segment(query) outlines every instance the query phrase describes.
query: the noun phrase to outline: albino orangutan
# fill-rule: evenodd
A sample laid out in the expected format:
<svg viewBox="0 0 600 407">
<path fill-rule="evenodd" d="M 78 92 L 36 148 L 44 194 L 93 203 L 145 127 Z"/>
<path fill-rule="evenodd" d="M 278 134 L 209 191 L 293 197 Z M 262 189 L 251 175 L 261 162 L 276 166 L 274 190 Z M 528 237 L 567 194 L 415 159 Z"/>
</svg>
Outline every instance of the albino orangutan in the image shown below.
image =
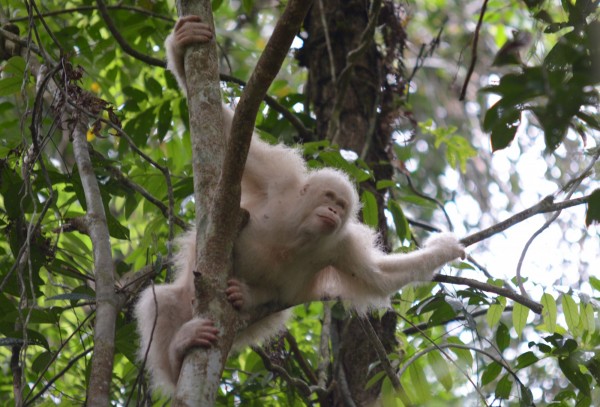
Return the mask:
<svg viewBox="0 0 600 407">
<path fill-rule="evenodd" d="M 389 305 L 389 296 L 407 283 L 430 280 L 435 270 L 447 262 L 464 256 L 464 249 L 453 234 L 443 233 L 433 236 L 421 250 L 406 254 L 386 254 L 380 249 L 375 232 L 358 221 L 359 198 L 354 186 L 345 174 L 333 169 L 308 170 L 298 150 L 281 145 L 269 145 L 254 135 L 243 175 L 241 206 L 250 213 L 249 221 L 240 233 L 234 245 L 234 276 L 228 283 L 226 293 L 231 304 L 241 312 L 248 312 L 262 304 L 275 303 L 287 306 L 328 299 L 344 299 L 359 311 Z M 208 318 L 193 316 L 195 251 L 195 230 L 181 236 L 176 261 L 177 276 L 174 282 L 146 289 L 135 308 L 141 340 L 141 358 L 148 350 L 147 365 L 155 385 L 171 392 L 177 381 L 183 358 L 190 348 L 210 346 L 218 340 L 218 331 Z M 213 36 L 208 26 L 195 16 L 180 18 L 166 42 L 169 66 L 184 89 L 186 85 L 183 67 L 183 49 L 189 44 L 211 40 Z M 262 319 L 237 334 L 234 348 L 256 342 L 273 334 L 282 327 L 288 314 L 284 311 Z M 226 137 L 231 127 L 232 112 L 224 107 Z"/>
</svg>

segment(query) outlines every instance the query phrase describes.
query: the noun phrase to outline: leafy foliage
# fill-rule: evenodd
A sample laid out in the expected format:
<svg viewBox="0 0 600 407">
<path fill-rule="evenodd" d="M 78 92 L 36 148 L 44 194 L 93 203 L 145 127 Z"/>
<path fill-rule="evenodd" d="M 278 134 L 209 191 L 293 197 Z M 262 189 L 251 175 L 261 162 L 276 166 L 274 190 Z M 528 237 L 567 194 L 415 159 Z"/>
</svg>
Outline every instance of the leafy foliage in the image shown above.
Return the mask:
<svg viewBox="0 0 600 407">
<path fill-rule="evenodd" d="M 43 76 L 34 74 L 35 61 L 53 62 L 47 68 L 70 66 L 81 75 L 73 82 L 94 97 L 86 104 L 89 148 L 107 219 L 115 264 L 120 311 L 117 319 L 111 401 L 116 405 L 160 405 L 166 401 L 150 394 L 136 357 L 138 348 L 131 308 L 142 281 L 160 283 L 171 277 L 172 238 L 193 221 L 193 190 L 187 104 L 172 76 L 162 68 L 133 58 L 123 51 L 90 1 L 43 1 L 38 12 L 25 7 L 23 2 L 10 0 L 4 5 L 8 20 L 46 56 L 28 54 L 3 58 L 0 85 L 0 229 L 0 361 L 0 402 L 14 404 L 13 378 L 22 373 L 22 398 L 26 404 L 83 405 L 90 378 L 96 301 L 92 243 L 85 225 L 86 204 L 81 177 L 74 162 L 69 129 L 60 127 L 57 117 L 65 107 L 37 89 Z M 505 400 L 523 405 L 597 405 L 600 376 L 600 331 L 597 326 L 600 283 L 594 267 L 581 260 L 582 282 L 566 276 L 557 287 L 549 279 L 545 286 L 526 285 L 532 300 L 544 306 L 540 315 L 492 289 L 517 287 L 499 274 L 485 280 L 478 266 L 463 263 L 449 269 L 487 282 L 486 289 L 452 284 L 428 284 L 406 287 L 392 299 L 394 311 L 401 316 L 395 331 L 398 345 L 386 355 L 395 372 L 406 372 L 399 377 L 405 397 L 414 404 L 483 402 L 494 406 Z M 439 202 L 448 200 L 451 216 L 470 218 L 456 229 L 463 231 L 486 228 L 495 216 L 489 191 L 500 190 L 511 203 L 521 190 L 514 174 L 502 174 L 503 183 L 492 180 L 485 161 L 486 149 L 464 117 L 452 118 L 457 109 L 449 86 L 460 52 L 471 42 L 464 23 L 473 20 L 462 1 L 417 2 L 408 27 L 437 33 L 447 20 L 460 22 L 432 53 L 451 69 L 415 70 L 416 91 L 407 102 L 401 99 L 397 133 L 412 135 L 394 144 L 396 174 L 388 179 L 377 179 L 377 191 L 386 191 L 386 212 L 380 211 L 372 189 L 361 191 L 363 221 L 375 227 L 381 213 L 388 217 L 397 251 L 411 251 L 422 237 L 422 227 L 434 230 L 442 223 Z M 597 1 L 560 2 L 525 1 L 527 8 L 491 4 L 482 33 L 496 33 L 481 45 L 506 43 L 505 26 L 532 26 L 539 32 L 537 56 L 523 66 L 504 66 L 495 85 L 486 86 L 476 102 L 494 151 L 505 149 L 534 122 L 542 131 L 547 151 L 557 151 L 552 166 L 564 177 L 579 163 L 580 142 L 598 143 L 598 95 L 600 52 Z M 276 369 L 268 369 L 260 355 L 249 349 L 230 357 L 217 398 L 220 405 L 292 406 L 326 402 L 321 393 L 304 390 L 335 387 L 328 374 L 340 365 L 319 344 L 327 335 L 326 314 L 349 315 L 343 306 L 317 303 L 296 307 L 286 336 L 263 346 L 270 361 L 296 380 L 290 381 Z M 266 41 L 265 34 L 279 12 L 254 1 L 231 2 L 213 0 L 224 65 L 232 76 L 246 80 Z M 163 60 L 162 42 L 174 23 L 175 11 L 170 1 L 111 2 L 110 13 L 125 42 L 143 54 Z M 307 73 L 291 59 L 269 93 L 310 130 L 316 123 L 303 94 Z M 305 142 L 302 147 L 310 166 L 334 166 L 348 172 L 360 186 L 375 178 L 377 163 L 366 163 L 360 153 L 351 161 L 327 140 Z M 266 105 L 257 119 L 258 130 L 266 140 L 297 142 L 296 127 Z M 369 367 L 371 389 L 382 383 L 381 398 L 388 405 L 403 405 L 403 398 L 379 363 Z M 589 194 L 585 224 L 593 232 L 600 219 L 600 192 L 590 187 L 592 176 L 585 172 L 578 195 Z M 462 203 L 466 194 L 475 195 L 484 213 L 471 219 Z M 480 49 L 482 70 L 490 69 L 495 49 Z M 446 186 L 451 169 L 460 169 L 463 188 Z M 242 88 L 229 81 L 223 85 L 226 99 L 236 99 Z M 61 89 L 67 88 L 64 75 L 52 78 Z M 557 185 L 574 185 L 564 178 L 551 180 Z M 330 380 L 322 386 L 316 374 L 323 374 Z M 577 247 L 585 245 L 583 236 L 574 239 Z M 499 249 L 494 259 L 506 256 Z"/>
<path fill-rule="evenodd" d="M 568 14 L 567 22 L 550 23 L 544 32 L 548 33 L 563 32 L 540 66 L 524 66 L 515 73 L 504 75 L 497 85 L 488 86 L 484 91 L 498 94 L 501 98 L 486 112 L 483 124 L 484 131 L 491 132 L 492 150 L 499 150 L 505 148 L 512 142 L 521 123 L 522 112 L 530 110 L 543 130 L 547 149 L 551 151 L 555 150 L 563 140 L 569 128 L 579 132 L 584 140 L 586 136 L 581 130 L 581 122 L 600 131 L 600 122 L 596 112 L 589 113 L 589 109 L 597 106 L 600 100 L 596 87 L 600 82 L 600 46 L 597 40 L 600 35 L 600 22 L 595 20 L 589 21 L 595 11 L 591 2 L 581 1 L 573 5 L 569 2 L 563 2 L 563 6 Z M 547 18 L 548 14 L 542 14 Z"/>
</svg>

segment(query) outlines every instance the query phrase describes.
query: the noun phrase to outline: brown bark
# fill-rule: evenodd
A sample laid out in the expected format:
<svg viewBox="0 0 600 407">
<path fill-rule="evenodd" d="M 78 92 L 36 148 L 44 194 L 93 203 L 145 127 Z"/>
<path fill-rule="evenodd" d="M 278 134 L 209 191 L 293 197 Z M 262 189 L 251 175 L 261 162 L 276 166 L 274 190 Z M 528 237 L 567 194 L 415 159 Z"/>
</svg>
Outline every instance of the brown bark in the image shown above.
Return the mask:
<svg viewBox="0 0 600 407">
<path fill-rule="evenodd" d="M 403 48 L 404 34 L 394 12 L 394 6 L 389 2 L 384 2 L 376 22 L 386 24 L 384 36 L 388 50 L 386 56 L 379 53 L 373 40 L 365 44 L 365 32 L 369 22 L 371 2 L 367 0 L 317 0 L 305 22 L 308 37 L 303 48 L 298 55 L 301 64 L 306 65 L 309 71 L 307 90 L 308 98 L 317 119 L 316 134 L 319 139 L 328 139 L 342 148 L 354 151 L 374 170 L 375 180 L 364 183 L 360 187 L 373 193 L 377 200 L 379 211 L 379 229 L 385 241 L 387 227 L 384 212 L 384 191 L 375 189 L 376 180 L 391 179 L 392 171 L 389 153 L 392 127 L 390 123 L 395 117 L 398 89 L 402 88 L 402 78 L 400 72 L 392 69 L 391 60 L 400 56 Z M 336 319 L 333 325 L 332 344 L 334 349 L 335 379 L 338 385 L 331 401 L 332 405 L 349 405 L 348 396 L 356 406 L 368 405 L 377 399 L 381 386 L 375 385 L 366 390 L 366 384 L 371 376 L 367 374 L 369 366 L 379 358 L 358 320 Z M 369 318 L 386 351 L 391 351 L 396 343 L 395 337 L 396 315 L 388 312 L 381 319 L 373 317 Z M 349 55 L 354 54 L 361 44 L 367 47 L 351 62 Z M 350 66 L 352 70 L 346 80 L 344 70 Z M 387 82 L 390 73 L 395 79 L 394 85 Z M 331 120 L 339 121 L 332 126 Z"/>
</svg>

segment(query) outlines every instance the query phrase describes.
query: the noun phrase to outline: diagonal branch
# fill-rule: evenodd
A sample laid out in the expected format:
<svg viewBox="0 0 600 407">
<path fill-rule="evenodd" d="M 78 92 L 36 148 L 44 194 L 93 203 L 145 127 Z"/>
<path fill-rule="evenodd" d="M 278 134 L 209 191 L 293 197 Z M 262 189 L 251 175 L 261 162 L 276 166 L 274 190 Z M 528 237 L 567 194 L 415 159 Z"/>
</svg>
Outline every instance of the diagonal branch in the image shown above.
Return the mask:
<svg viewBox="0 0 600 407">
<path fill-rule="evenodd" d="M 165 65 L 164 61 L 151 57 L 136 50 L 128 44 L 119 31 L 109 14 L 108 9 L 103 0 L 96 0 L 98 10 L 112 35 L 126 53 L 150 65 L 155 66 L 164 67 Z"/>
<path fill-rule="evenodd" d="M 482 24 L 486 11 L 488 0 L 484 0 L 477 25 L 474 34 L 471 57 L 471 61 L 461 92 L 459 99 L 462 102 L 465 98 L 468 85 L 476 64 L 477 60 L 477 48 L 479 37 L 480 32 Z"/>
<path fill-rule="evenodd" d="M 548 196 L 536 204 L 525 210 L 516 214 L 505 220 L 488 228 L 461 239 L 460 242 L 465 246 L 469 246 L 477 242 L 484 240 L 509 228 L 535 215 L 545 213 L 559 211 L 571 207 L 587 203 L 590 199 L 592 195 L 587 195 L 582 197 L 555 203 L 554 202 L 554 196 Z"/>
<path fill-rule="evenodd" d="M 537 314 L 541 314 L 543 308 L 542 305 L 509 289 L 503 287 L 499 287 L 472 279 L 446 275 L 438 274 L 433 277 L 433 281 L 443 283 L 448 283 L 460 285 L 464 285 L 500 295 L 510 299 L 527 307 Z"/>
</svg>

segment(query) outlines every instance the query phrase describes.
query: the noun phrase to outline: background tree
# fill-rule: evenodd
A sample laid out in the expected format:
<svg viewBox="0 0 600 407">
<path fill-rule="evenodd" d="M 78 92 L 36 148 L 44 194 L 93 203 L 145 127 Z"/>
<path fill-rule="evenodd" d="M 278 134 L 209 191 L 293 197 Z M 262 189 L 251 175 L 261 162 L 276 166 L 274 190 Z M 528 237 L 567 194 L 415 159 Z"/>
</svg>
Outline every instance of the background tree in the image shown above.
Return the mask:
<svg viewBox="0 0 600 407">
<path fill-rule="evenodd" d="M 474 247 L 469 260 L 448 269 L 431 284 L 407 287 L 393 298 L 393 310 L 362 319 L 352 315 L 340 304 L 316 303 L 296 307 L 287 331 L 273 342 L 230 356 L 216 402 L 225 405 L 363 405 L 379 397 L 385 405 L 446 403 L 592 405 L 599 403 L 600 360 L 597 318 L 600 287 L 597 221 L 600 217 L 597 173 L 600 48 L 597 2 L 485 1 L 394 2 L 316 0 L 276 81 L 271 86 L 256 123 L 265 139 L 301 142 L 310 166 L 330 165 L 349 171 L 361 189 L 363 221 L 381 230 L 388 250 L 411 250 L 429 231 L 452 228 Z M 135 357 L 136 345 L 131 306 L 141 287 L 169 279 L 173 237 L 194 222 L 193 180 L 187 104 L 164 65 L 162 43 L 175 22 L 174 4 L 167 2 L 8 2 L 2 5 L 0 104 L 0 218 L 5 238 L 0 241 L 0 357 L 0 400 L 26 404 L 107 404 L 161 404 L 150 392 Z M 283 9 L 277 1 L 213 1 L 225 99 L 237 99 Z"/>
</svg>

